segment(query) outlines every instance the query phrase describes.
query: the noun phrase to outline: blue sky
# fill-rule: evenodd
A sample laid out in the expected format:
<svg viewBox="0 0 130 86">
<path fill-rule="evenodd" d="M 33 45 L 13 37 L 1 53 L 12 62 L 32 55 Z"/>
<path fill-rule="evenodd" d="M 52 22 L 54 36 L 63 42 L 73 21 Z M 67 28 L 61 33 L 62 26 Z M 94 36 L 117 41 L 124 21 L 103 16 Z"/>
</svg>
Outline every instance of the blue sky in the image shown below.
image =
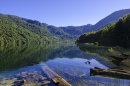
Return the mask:
<svg viewBox="0 0 130 86">
<path fill-rule="evenodd" d="M 25 18 L 31 19 L 33 20 L 37 20 L 43 23 L 46 23 L 50 25 L 59 26 L 68 26 L 72 25 L 73 26 L 77 26 L 89 24 L 94 24 L 96 23 L 103 18 L 115 11 L 117 11 L 123 9 L 129 9 L 130 7 L 130 0 L 0 0 L 0 13 L 5 14 L 9 14 L 19 16 Z"/>
</svg>

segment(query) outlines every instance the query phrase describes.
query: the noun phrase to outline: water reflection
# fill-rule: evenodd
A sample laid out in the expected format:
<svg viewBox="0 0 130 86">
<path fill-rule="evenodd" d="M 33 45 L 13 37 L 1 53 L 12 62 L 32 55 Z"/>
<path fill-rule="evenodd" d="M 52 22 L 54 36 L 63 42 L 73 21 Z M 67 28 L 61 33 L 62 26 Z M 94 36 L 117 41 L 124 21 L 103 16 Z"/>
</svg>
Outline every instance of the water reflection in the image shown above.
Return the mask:
<svg viewBox="0 0 130 86">
<path fill-rule="evenodd" d="M 100 58 L 99 56 L 90 54 L 86 54 L 82 52 L 76 48 L 78 50 L 74 50 L 71 48 L 73 50 L 68 51 L 70 52 L 75 51 L 77 52 L 70 54 L 66 54 L 66 52 L 63 56 L 55 58 L 55 59 L 47 61 L 46 64 L 53 70 L 68 81 L 70 83 L 74 86 L 89 86 L 87 85 L 92 86 L 98 86 L 102 85 L 104 86 L 109 85 L 107 86 L 113 85 L 111 86 L 115 85 L 116 82 L 114 81 L 117 79 L 111 78 L 100 77 L 94 76 L 90 76 L 90 68 L 92 67 L 109 68 L 113 67 L 114 66 L 110 64 L 106 61 Z M 91 64 L 85 64 L 86 60 L 87 61 L 91 62 Z M 124 82 L 128 84 L 129 82 L 128 80 L 124 80 L 126 81 Z M 119 83 L 117 84 L 121 84 L 123 83 Z M 78 53 L 78 57 L 77 55 Z"/>
<path fill-rule="evenodd" d="M 84 52 L 84 53 L 97 55 L 101 57 L 99 58 L 101 58 L 114 65 L 118 67 L 117 68 L 125 70 L 130 71 L 130 63 L 129 65 L 130 61 L 130 57 L 127 57 L 129 58 L 125 60 L 119 65 L 118 65 L 112 62 L 113 58 L 110 57 L 113 56 L 117 56 L 121 55 L 120 51 L 115 48 L 117 47 L 101 47 L 85 44 L 79 44 L 78 46 L 80 50 Z M 124 53 L 130 55 L 130 49 L 120 48 Z"/>
<path fill-rule="evenodd" d="M 8 48 L 6 48 L 0 49 L 0 71 L 11 70 L 12 70 L 24 67 L 24 66 L 33 65 L 40 63 L 41 61 L 45 61 L 48 60 L 48 57 L 53 50 L 57 48 L 56 46 L 50 45 L 30 45 L 26 46 L 19 46 Z"/>
<path fill-rule="evenodd" d="M 110 54 L 113 54 L 113 52 L 108 52 L 108 50 L 109 48 L 102 47 L 104 48 L 99 47 L 79 45 L 77 48 L 75 45 L 69 44 L 65 44 L 57 45 L 59 44 L 54 44 L 52 45 L 34 45 L 18 47 L 10 48 L 2 50 L 0 50 L 0 72 L 1 70 L 0 77 L 0 85 L 9 84 L 11 84 L 17 80 L 26 79 L 27 81 L 26 85 L 27 84 L 31 84 L 29 85 L 33 86 L 37 84 L 37 86 L 44 85 L 42 84 L 48 83 L 49 86 L 53 86 L 53 84 L 42 69 L 42 65 L 45 64 L 51 69 L 65 79 L 74 86 L 101 86 L 99 85 L 106 86 L 112 86 L 120 84 L 118 85 L 122 86 L 128 86 L 130 82 L 128 81 L 130 80 L 124 80 L 107 77 L 95 76 L 90 76 L 90 67 L 111 68 L 116 66 L 110 62 L 110 58 L 108 58 Z"/>
</svg>

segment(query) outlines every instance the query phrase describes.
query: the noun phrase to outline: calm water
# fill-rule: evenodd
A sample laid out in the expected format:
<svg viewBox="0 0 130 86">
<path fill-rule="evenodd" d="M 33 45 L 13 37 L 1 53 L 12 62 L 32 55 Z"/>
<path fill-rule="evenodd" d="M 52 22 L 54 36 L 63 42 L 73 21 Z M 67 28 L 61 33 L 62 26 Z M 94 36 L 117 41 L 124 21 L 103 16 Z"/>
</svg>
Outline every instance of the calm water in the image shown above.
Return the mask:
<svg viewBox="0 0 130 86">
<path fill-rule="evenodd" d="M 44 70 L 41 68 L 45 65 L 49 67 L 49 68 L 65 79 L 71 84 L 74 86 L 130 86 L 130 80 L 112 78 L 108 77 L 96 76 L 90 76 L 90 68 L 98 67 L 107 69 L 110 68 L 117 66 L 109 62 L 109 57 L 107 57 L 110 52 L 107 52 L 108 48 L 96 48 L 88 46 L 81 46 L 71 45 L 67 45 L 63 44 L 65 45 L 51 45 L 37 46 L 39 45 L 33 46 L 29 46 L 10 48 L 4 49 L 4 48 L 0 50 L 0 86 L 17 86 L 12 84 L 17 84 L 16 81 L 24 79 L 26 80 L 25 86 L 45 86 L 45 84 L 52 86 L 54 85 L 51 80 L 46 74 Z M 88 60 L 91 63 L 87 63 Z M 119 66 L 119 68 L 121 67 L 123 66 Z"/>
</svg>

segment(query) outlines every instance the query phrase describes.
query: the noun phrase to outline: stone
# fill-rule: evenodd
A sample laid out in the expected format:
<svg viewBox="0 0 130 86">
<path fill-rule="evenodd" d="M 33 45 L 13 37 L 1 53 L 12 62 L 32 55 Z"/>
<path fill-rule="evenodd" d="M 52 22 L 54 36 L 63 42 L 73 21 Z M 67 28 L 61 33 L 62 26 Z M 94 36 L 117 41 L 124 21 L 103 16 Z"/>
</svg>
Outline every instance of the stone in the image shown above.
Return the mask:
<svg viewBox="0 0 130 86">
<path fill-rule="evenodd" d="M 50 83 L 50 81 L 45 81 L 44 80 L 43 85 L 46 85 Z"/>
</svg>

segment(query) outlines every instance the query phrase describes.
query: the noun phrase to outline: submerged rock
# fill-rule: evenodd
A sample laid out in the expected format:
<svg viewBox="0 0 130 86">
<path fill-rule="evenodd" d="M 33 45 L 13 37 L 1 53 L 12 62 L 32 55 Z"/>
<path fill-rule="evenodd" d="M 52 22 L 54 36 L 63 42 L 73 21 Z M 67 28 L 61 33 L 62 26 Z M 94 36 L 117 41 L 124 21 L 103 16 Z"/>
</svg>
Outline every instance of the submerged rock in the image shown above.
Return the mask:
<svg viewBox="0 0 130 86">
<path fill-rule="evenodd" d="M 46 79 L 48 79 L 48 78 L 42 75 L 41 71 L 35 70 L 27 70 L 29 71 L 24 71 L 16 74 L 12 74 L 7 77 L 6 78 L 1 76 L 0 78 L 1 78 L 0 82 L 0 86 L 24 86 L 22 85 L 29 86 L 43 86 L 41 85 L 45 86 L 46 84 L 46 86 L 50 83 L 52 82 Z"/>
<path fill-rule="evenodd" d="M 46 85 L 50 83 L 50 81 L 45 81 L 44 80 L 43 85 Z"/>
</svg>

